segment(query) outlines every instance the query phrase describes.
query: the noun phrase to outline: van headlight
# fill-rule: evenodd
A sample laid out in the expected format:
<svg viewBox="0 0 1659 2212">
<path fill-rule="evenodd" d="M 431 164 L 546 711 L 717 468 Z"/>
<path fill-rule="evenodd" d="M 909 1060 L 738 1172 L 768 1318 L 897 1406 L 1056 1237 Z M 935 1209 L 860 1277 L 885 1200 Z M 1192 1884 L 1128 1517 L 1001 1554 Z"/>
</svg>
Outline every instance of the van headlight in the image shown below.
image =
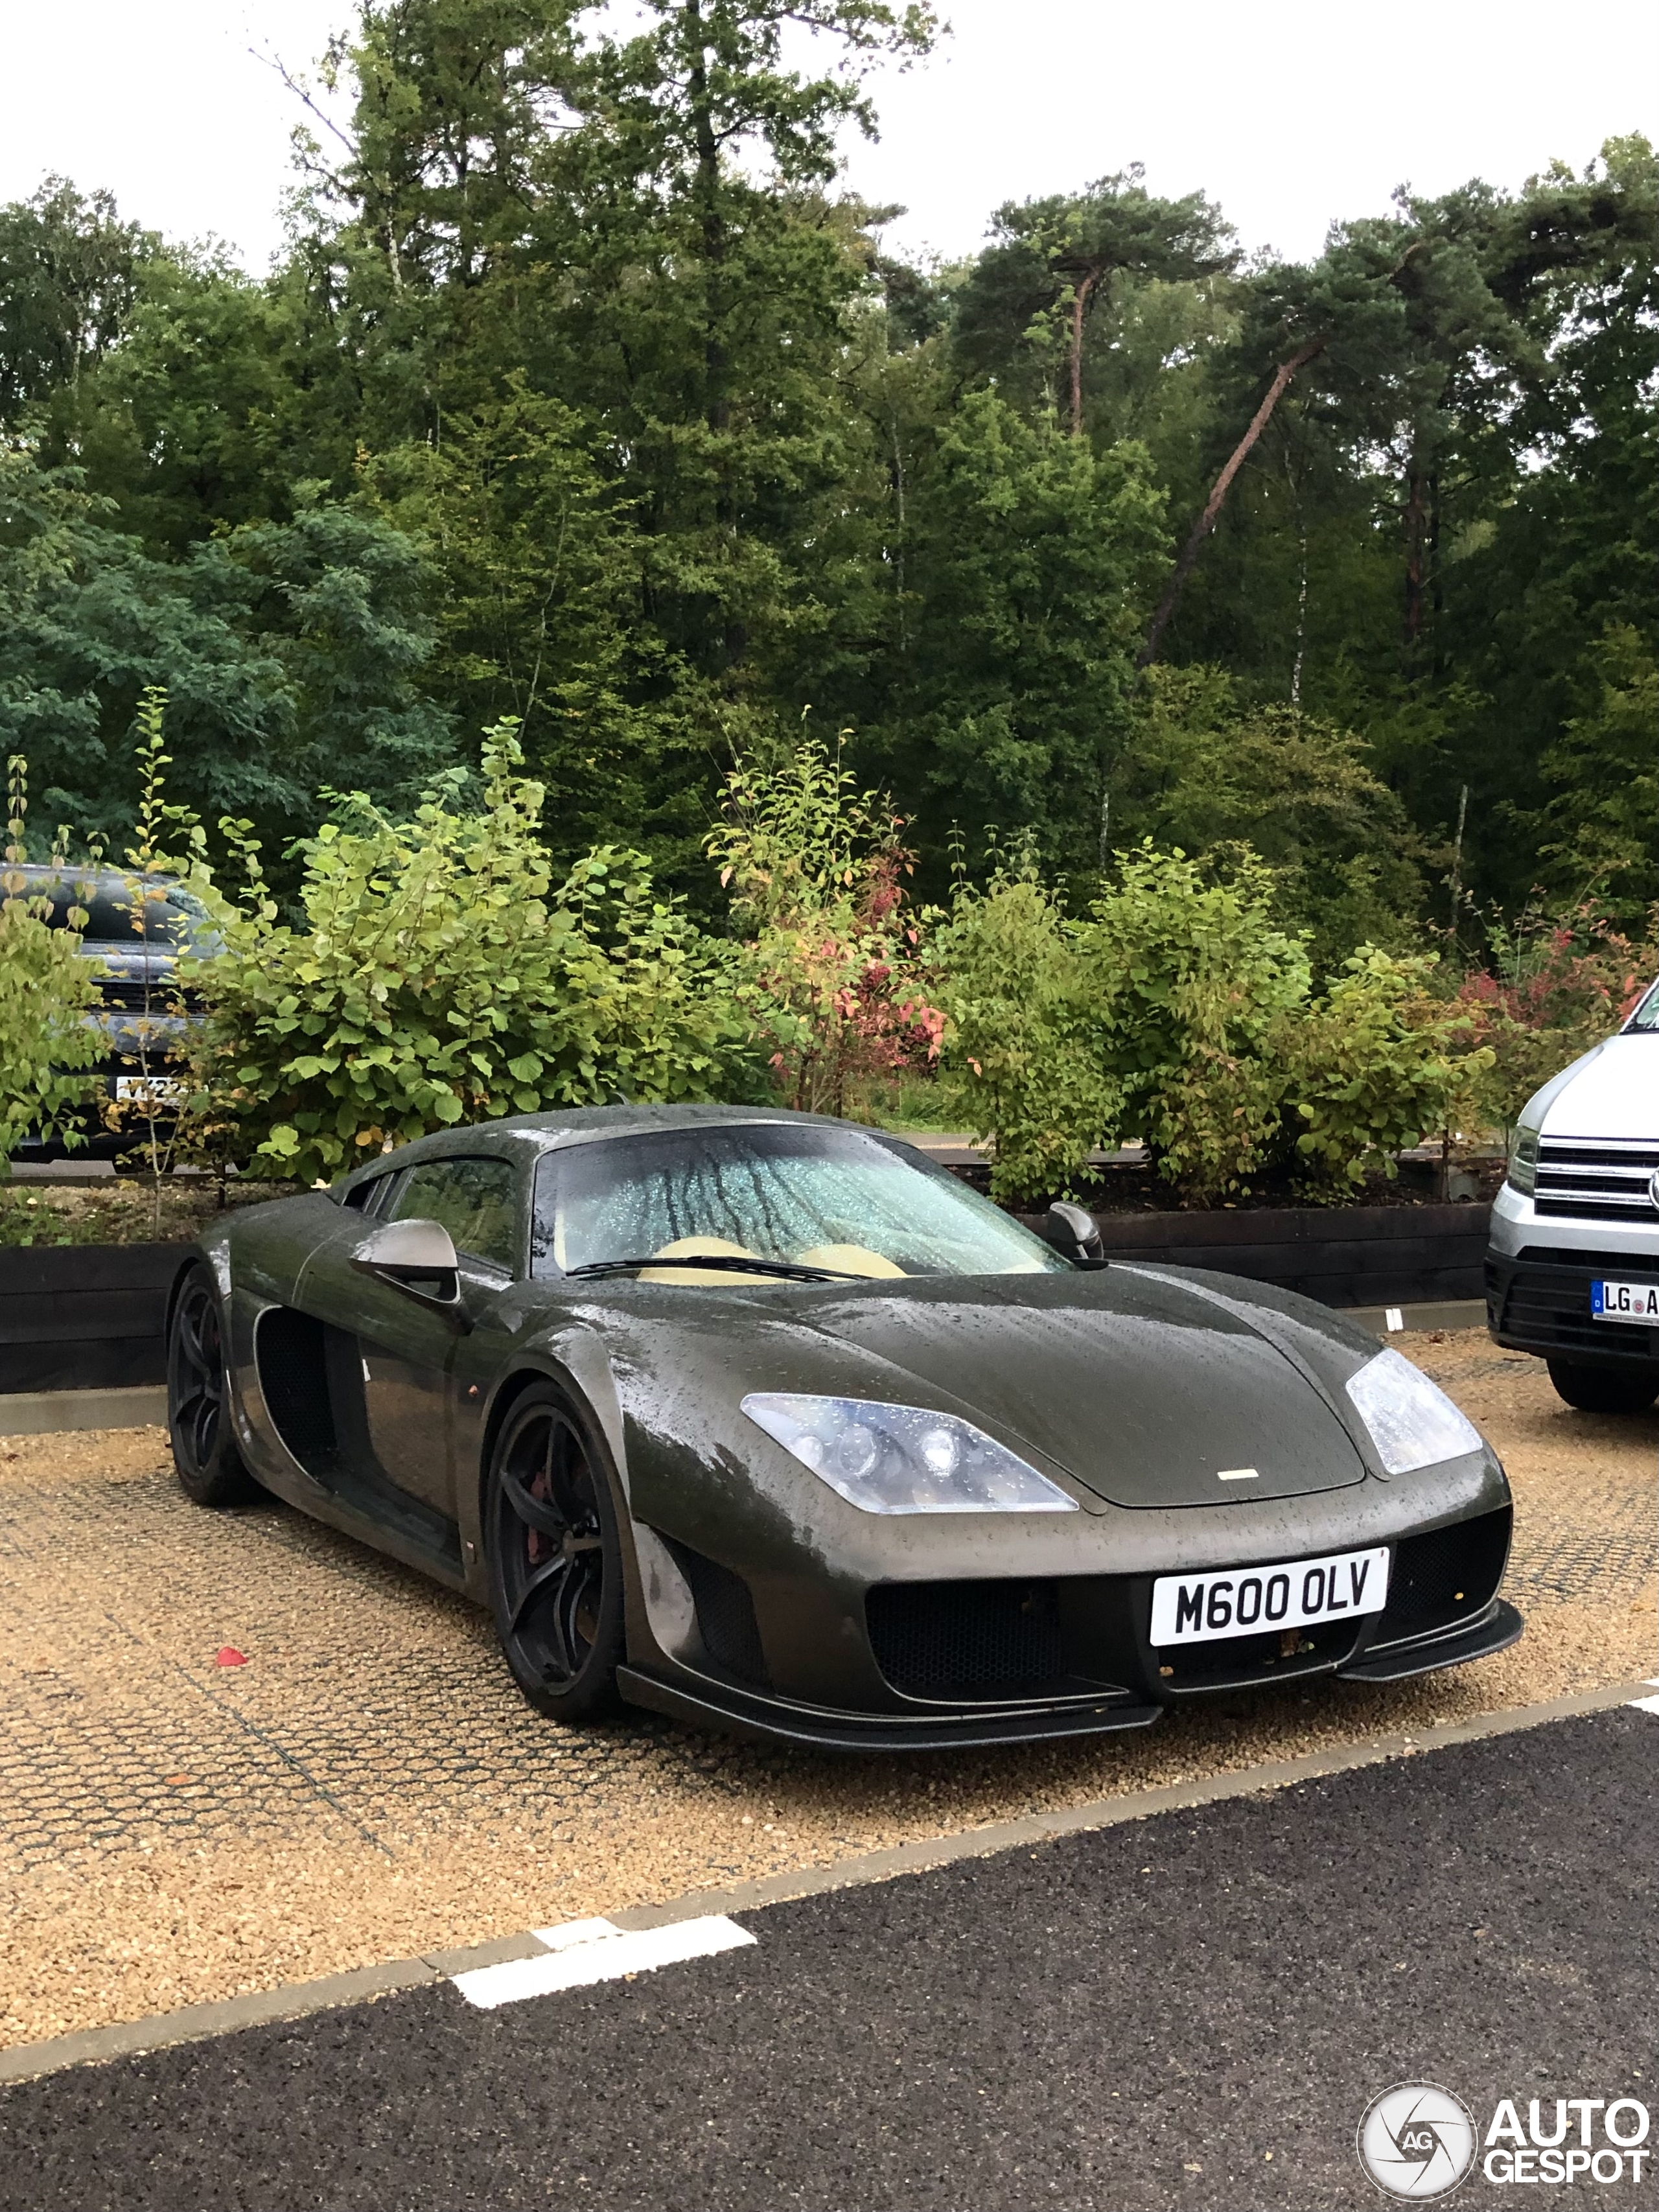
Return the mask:
<svg viewBox="0 0 1659 2212">
<path fill-rule="evenodd" d="M 1519 1194 L 1530 1198 L 1534 1193 L 1539 1154 L 1540 1133 L 1537 1129 L 1522 1126 L 1516 1128 L 1510 1152 L 1506 1180 Z"/>
<path fill-rule="evenodd" d="M 1079 1510 L 1077 1501 L 975 1426 L 954 1416 L 896 1404 L 811 1395 L 750 1393 L 741 1401 L 742 1412 L 859 1510 L 878 1514 L 1054 1512 Z"/>
<path fill-rule="evenodd" d="M 1445 1393 L 1397 1351 L 1385 1348 L 1348 1379 L 1346 1390 L 1370 1433 L 1383 1464 L 1390 1474 L 1401 1474 L 1467 1455 L 1482 1448 L 1482 1437 Z"/>
</svg>

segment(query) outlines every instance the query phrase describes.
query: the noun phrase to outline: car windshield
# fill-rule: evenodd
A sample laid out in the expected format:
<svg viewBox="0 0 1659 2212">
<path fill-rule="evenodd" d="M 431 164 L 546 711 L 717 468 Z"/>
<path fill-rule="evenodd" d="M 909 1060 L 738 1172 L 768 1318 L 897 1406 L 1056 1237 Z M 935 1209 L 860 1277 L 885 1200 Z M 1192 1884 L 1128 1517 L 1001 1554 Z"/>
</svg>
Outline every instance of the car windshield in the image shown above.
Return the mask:
<svg viewBox="0 0 1659 2212">
<path fill-rule="evenodd" d="M 88 945 L 110 945 L 118 949 L 148 943 L 171 949 L 212 951 L 218 944 L 208 911 L 193 894 L 178 885 L 152 878 L 66 871 L 58 875 L 43 870 L 29 872 L 21 896 L 48 903 L 45 917 L 52 928 L 70 928 L 72 915 L 84 913 L 83 940 Z"/>
<path fill-rule="evenodd" d="M 681 1128 L 580 1143 L 547 1155 L 538 1173 L 533 1265 L 544 1275 L 647 1259 L 682 1263 L 649 1271 L 653 1281 L 740 1281 L 741 1266 L 702 1273 L 690 1262 L 757 1257 L 835 1276 L 971 1275 L 1064 1271 L 1068 1265 L 1059 1255 L 947 1171 L 901 1156 L 874 1136 L 857 1129 L 782 1123 Z"/>
<path fill-rule="evenodd" d="M 1656 983 L 1632 1014 L 1626 1025 L 1627 1030 L 1638 1032 L 1659 1032 L 1659 983 Z"/>
</svg>

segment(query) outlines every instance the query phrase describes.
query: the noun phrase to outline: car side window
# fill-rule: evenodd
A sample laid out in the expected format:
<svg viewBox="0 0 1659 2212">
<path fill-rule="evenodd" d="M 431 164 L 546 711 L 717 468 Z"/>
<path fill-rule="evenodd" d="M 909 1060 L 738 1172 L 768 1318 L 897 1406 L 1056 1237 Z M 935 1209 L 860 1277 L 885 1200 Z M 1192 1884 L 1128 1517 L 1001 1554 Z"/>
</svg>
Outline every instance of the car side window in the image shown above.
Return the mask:
<svg viewBox="0 0 1659 2212">
<path fill-rule="evenodd" d="M 390 1204 L 380 1210 L 388 1220 L 416 1218 L 437 1221 L 448 1231 L 459 1253 L 489 1261 L 516 1274 L 520 1261 L 517 1197 L 518 1171 L 511 1162 L 480 1158 L 457 1158 L 424 1162 L 406 1171 Z"/>
<path fill-rule="evenodd" d="M 377 1212 L 385 1200 L 389 1186 L 396 1180 L 394 1176 L 383 1174 L 358 1183 L 344 1194 L 341 1203 L 346 1207 L 369 1216 Z"/>
</svg>

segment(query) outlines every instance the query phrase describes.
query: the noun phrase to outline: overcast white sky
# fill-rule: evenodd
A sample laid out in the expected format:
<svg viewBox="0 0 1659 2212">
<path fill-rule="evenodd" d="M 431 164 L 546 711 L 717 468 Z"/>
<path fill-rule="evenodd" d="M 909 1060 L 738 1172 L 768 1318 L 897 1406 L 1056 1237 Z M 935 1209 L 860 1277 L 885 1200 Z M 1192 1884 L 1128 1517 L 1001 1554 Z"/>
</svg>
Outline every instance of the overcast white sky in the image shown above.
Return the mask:
<svg viewBox="0 0 1659 2212">
<path fill-rule="evenodd" d="M 1582 167 L 1607 136 L 1638 130 L 1659 137 L 1659 9 L 1649 0 L 1601 0 L 1581 13 L 1536 0 L 1449 0 L 1412 15 L 1379 0 L 1285 0 L 1270 9 L 1214 0 L 1155 7 L 1103 0 L 944 0 L 956 30 L 929 63 L 878 83 L 882 143 L 851 149 L 851 182 L 868 197 L 908 206 L 890 239 L 950 257 L 972 250 L 1000 201 L 1067 188 L 1139 159 L 1153 188 L 1176 193 L 1202 186 L 1218 200 L 1249 247 L 1312 253 L 1332 217 L 1383 210 L 1396 183 L 1442 191 L 1476 173 L 1512 187 L 1554 155 Z M 0 201 L 28 195 L 49 170 L 115 191 L 125 213 L 174 236 L 221 235 L 256 270 L 276 247 L 294 105 L 275 74 L 248 51 L 275 46 L 290 64 L 308 64 L 349 8 L 334 0 L 76 0 L 68 8 L 0 0 L 0 82 L 4 85 Z"/>
</svg>

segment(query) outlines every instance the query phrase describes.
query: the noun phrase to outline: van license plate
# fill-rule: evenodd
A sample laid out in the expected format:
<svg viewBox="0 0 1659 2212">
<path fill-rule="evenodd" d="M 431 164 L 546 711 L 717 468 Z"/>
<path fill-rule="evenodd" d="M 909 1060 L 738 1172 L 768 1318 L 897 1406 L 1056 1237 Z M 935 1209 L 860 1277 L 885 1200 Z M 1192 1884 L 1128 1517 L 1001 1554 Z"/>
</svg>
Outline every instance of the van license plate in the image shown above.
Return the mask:
<svg viewBox="0 0 1659 2212">
<path fill-rule="evenodd" d="M 1161 1577 L 1153 1585 L 1151 1642 L 1160 1648 L 1296 1627 L 1334 1620 L 1349 1620 L 1381 1611 L 1386 1601 L 1389 1568 L 1389 1547 L 1380 1547 L 1285 1564 Z"/>
<path fill-rule="evenodd" d="M 1591 1285 L 1591 1313 L 1594 1319 L 1610 1322 L 1659 1324 L 1659 1283 L 1594 1280 Z"/>
</svg>

